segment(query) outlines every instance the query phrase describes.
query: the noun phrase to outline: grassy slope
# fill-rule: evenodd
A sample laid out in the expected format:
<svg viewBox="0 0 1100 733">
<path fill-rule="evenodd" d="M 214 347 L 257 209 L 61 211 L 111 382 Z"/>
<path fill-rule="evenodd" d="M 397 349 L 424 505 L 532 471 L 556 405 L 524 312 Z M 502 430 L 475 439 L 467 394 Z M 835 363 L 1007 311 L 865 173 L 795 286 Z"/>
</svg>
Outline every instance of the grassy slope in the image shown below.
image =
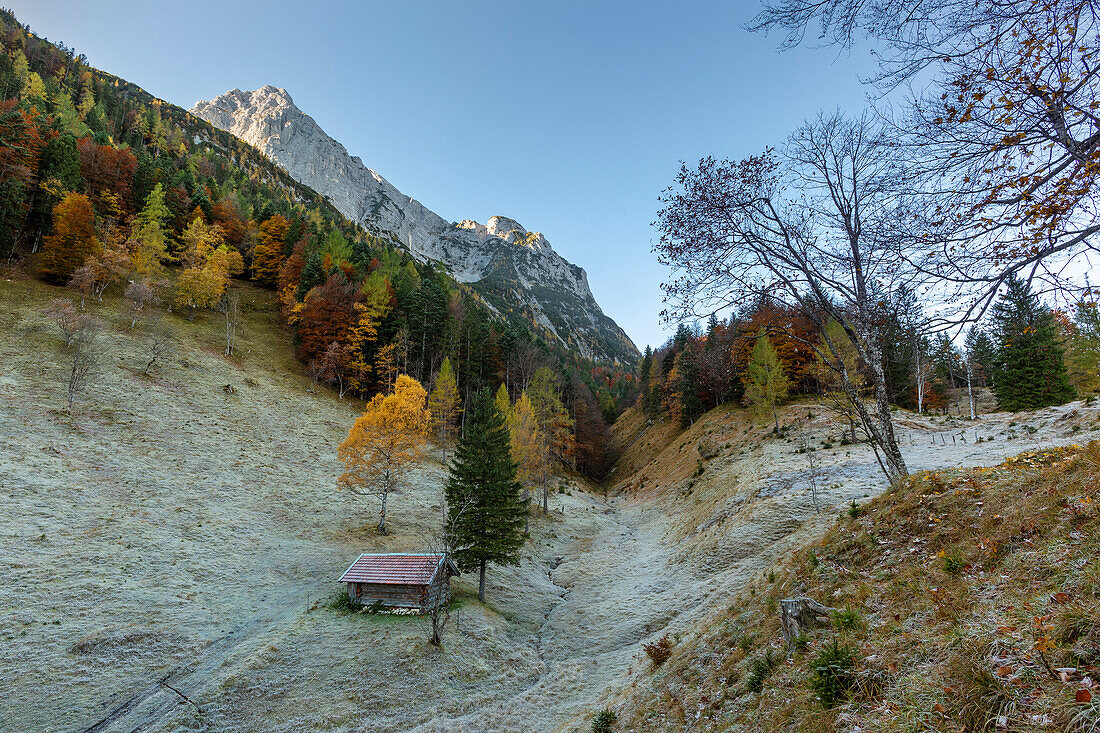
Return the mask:
<svg viewBox="0 0 1100 733">
<path fill-rule="evenodd" d="M 72 295 L 22 276 L 0 278 L 0 565 L 0 677 L 6 680 L 0 702 L 0 728 L 16 730 L 83 730 L 138 693 L 140 700 L 111 729 L 128 730 L 142 722 L 151 730 L 359 729 L 368 718 L 376 730 L 482 729 L 479 720 L 495 720 L 494 729 L 523 729 L 524 722 L 507 703 L 522 692 L 531 700 L 522 716 L 571 714 L 567 697 L 584 706 L 594 682 L 579 661 L 570 672 L 554 665 L 573 656 L 583 661 L 593 640 L 555 628 L 551 614 L 567 593 L 548 574 L 555 560 L 613 523 L 586 493 L 554 494 L 555 518 L 532 520 L 533 539 L 520 567 L 490 569 L 487 607 L 473 600 L 475 577 L 456 581 L 462 623 L 450 627 L 443 652 L 429 646 L 421 619 L 342 615 L 322 605 L 340 589 L 333 581 L 358 552 L 421 550 L 429 528 L 440 518 L 443 471 L 436 452 L 414 475 L 410 489 L 390 499 L 392 535 L 375 535 L 376 503 L 335 492 L 336 450 L 360 407 L 325 392 L 310 394 L 268 292 L 239 285 L 244 316 L 238 358 L 225 358 L 217 316 L 163 317 L 181 345 L 149 378 L 139 375 L 148 326 L 130 329 L 124 303 L 115 294 L 87 308 L 106 323 L 108 356 L 72 419 L 64 413 L 62 377 L 65 353 L 59 333 L 39 312 L 51 297 Z M 589 573 L 566 562 L 553 572 L 556 581 L 569 584 Z M 184 704 L 156 681 L 171 673 L 170 683 L 199 705 Z M 561 705 L 548 705 L 543 695 L 557 696 Z"/>
<path fill-rule="evenodd" d="M 769 570 L 710 611 L 674 649 L 670 662 L 635 680 L 616 702 L 623 730 L 774 730 L 823 731 L 976 730 L 1000 720 L 1011 730 L 1093 730 L 1100 722 L 1100 706 L 1074 703 L 1082 674 L 1098 680 L 1100 647 L 1100 443 L 1084 449 L 1073 447 L 1026 452 L 996 467 L 923 472 L 866 505 L 857 518 L 841 512 L 823 534 L 809 526 Z M 808 641 L 808 647 L 788 662 L 778 632 L 777 600 L 804 595 L 854 611 L 855 628 L 817 632 Z M 809 684 L 818 651 L 833 637 L 856 651 L 858 684 L 850 703 L 825 710 Z M 747 691 L 752 665 L 771 652 L 780 662 L 758 693 Z M 1049 420 L 1068 434 L 1095 427 L 1095 417 L 1071 410 Z M 1000 441 L 1020 445 L 1020 417 L 992 416 L 986 426 L 998 425 Z M 650 472 L 677 462 L 679 440 L 654 440 L 664 446 Z M 1047 645 L 1049 666 L 1078 668 L 1064 681 L 1053 679 L 1034 645 Z M 625 485 L 636 491 L 646 486 L 640 474 Z M 689 430 L 687 444 L 699 441 Z"/>
</svg>

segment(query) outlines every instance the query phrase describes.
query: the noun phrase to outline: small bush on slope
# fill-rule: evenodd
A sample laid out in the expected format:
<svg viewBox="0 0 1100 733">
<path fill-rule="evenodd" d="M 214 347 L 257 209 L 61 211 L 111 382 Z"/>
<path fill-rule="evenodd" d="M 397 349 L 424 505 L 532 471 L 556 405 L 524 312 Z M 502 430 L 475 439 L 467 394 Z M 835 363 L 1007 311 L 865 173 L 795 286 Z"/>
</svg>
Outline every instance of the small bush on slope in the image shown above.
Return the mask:
<svg viewBox="0 0 1100 733">
<path fill-rule="evenodd" d="M 643 645 L 644 650 L 655 666 L 663 664 L 671 655 L 673 643 L 669 635 L 665 634 L 658 641 L 648 644 Z"/>
<path fill-rule="evenodd" d="M 1087 730 L 1100 689 L 1092 689 L 1092 705 L 1075 701 L 1085 676 L 1098 680 L 1100 663 L 1100 444 L 1024 453 L 994 468 L 920 473 L 864 506 L 859 517 L 843 516 L 818 545 L 790 553 L 777 569 L 775 582 L 748 588 L 726 611 L 712 619 L 701 636 L 686 641 L 621 715 L 625 726 L 637 730 L 675 730 L 691 725 L 693 730 L 772 731 L 823 731 L 860 729 L 866 733 L 906 730 L 976 730 L 1000 724 L 1010 730 Z M 757 659 L 780 644 L 777 615 L 767 609 L 776 599 L 806 595 L 853 612 L 863 623 L 809 635 L 807 651 L 762 679 L 759 695 L 744 695 L 734 684 L 738 678 L 755 682 Z M 814 669 L 830 653 L 832 634 L 840 634 L 837 645 L 852 651 L 833 708 L 823 708 L 822 677 Z"/>
<path fill-rule="evenodd" d="M 608 709 L 604 709 L 597 714 L 594 719 L 591 730 L 595 733 L 610 733 L 614 725 L 617 721 L 617 714 L 612 710 Z"/>
<path fill-rule="evenodd" d="M 854 670 L 857 654 L 852 648 L 838 643 L 835 638 L 829 643 L 823 646 L 812 663 L 812 673 L 811 685 L 825 707 L 832 707 L 842 701 L 856 682 Z"/>
</svg>

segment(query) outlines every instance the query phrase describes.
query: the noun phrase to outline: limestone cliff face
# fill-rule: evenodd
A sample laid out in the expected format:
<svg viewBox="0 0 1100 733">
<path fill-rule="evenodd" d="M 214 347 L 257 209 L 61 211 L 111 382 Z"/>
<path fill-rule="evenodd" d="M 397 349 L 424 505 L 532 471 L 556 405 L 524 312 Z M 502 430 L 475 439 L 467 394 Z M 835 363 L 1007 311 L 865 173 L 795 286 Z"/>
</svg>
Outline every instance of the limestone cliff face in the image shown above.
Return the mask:
<svg viewBox="0 0 1100 733">
<path fill-rule="evenodd" d="M 411 197 L 404 194 L 323 131 L 314 119 L 302 112 L 284 89 L 268 86 L 249 92 L 235 89 L 212 100 L 198 102 L 190 112 L 256 147 L 300 182 L 326 196 L 339 211 L 368 230 L 391 235 L 418 260 L 441 262 L 457 280 L 472 285 L 496 310 L 521 314 L 549 335 L 587 357 L 603 360 L 632 361 L 638 353 L 630 339 L 599 307 L 592 294 L 584 270 L 559 256 L 542 234 L 529 231 L 512 219 L 493 215 L 485 225 L 468 219 L 452 225 Z"/>
</svg>

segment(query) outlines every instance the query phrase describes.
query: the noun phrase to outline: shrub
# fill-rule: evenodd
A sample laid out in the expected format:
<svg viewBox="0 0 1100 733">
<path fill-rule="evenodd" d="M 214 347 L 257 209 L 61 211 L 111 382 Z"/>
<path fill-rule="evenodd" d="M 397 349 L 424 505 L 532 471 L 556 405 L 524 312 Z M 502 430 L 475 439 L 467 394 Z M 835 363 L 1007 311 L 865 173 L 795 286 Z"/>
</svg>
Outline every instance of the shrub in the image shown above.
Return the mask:
<svg viewBox="0 0 1100 733">
<path fill-rule="evenodd" d="M 835 638 L 820 650 L 812 665 L 811 685 L 825 708 L 832 707 L 845 699 L 856 680 L 855 669 L 855 654 L 851 647 L 839 645 Z"/>
<path fill-rule="evenodd" d="M 644 650 L 655 666 L 659 666 L 667 660 L 671 654 L 673 643 L 668 634 L 664 634 L 658 641 L 644 645 Z"/>
<path fill-rule="evenodd" d="M 609 733 L 617 721 L 617 714 L 611 709 L 606 708 L 596 714 L 593 721 L 591 730 L 595 733 Z"/>
<path fill-rule="evenodd" d="M 848 515 L 852 518 L 857 518 L 861 515 L 863 510 L 855 500 L 852 500 L 850 508 L 848 510 Z"/>
<path fill-rule="evenodd" d="M 942 563 L 942 567 L 945 572 L 952 575 L 956 575 L 962 572 L 965 566 L 965 562 L 961 554 L 956 550 L 944 555 Z"/>
<path fill-rule="evenodd" d="M 748 668 L 748 674 L 745 685 L 746 689 L 751 692 L 761 692 L 764 682 L 771 674 L 778 665 L 780 660 L 770 648 L 763 655 L 755 657 L 750 661 Z"/>
<path fill-rule="evenodd" d="M 362 606 L 351 599 L 346 592 L 340 591 L 326 604 L 327 608 L 338 613 L 356 613 L 362 610 Z"/>
</svg>

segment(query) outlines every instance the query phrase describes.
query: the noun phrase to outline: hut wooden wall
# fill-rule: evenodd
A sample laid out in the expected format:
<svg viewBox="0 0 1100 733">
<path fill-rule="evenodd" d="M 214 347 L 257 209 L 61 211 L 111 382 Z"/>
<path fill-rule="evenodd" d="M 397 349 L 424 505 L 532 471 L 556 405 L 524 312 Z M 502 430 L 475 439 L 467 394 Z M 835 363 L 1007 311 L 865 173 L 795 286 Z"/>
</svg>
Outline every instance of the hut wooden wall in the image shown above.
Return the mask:
<svg viewBox="0 0 1100 733">
<path fill-rule="evenodd" d="M 353 601 L 368 606 L 380 601 L 388 607 L 409 608 L 417 608 L 426 611 L 436 606 L 448 603 L 450 599 L 450 574 L 444 571 L 439 573 L 431 585 L 403 585 L 393 584 L 347 583 L 348 596 Z M 357 596 L 357 586 L 361 587 L 361 593 Z"/>
<path fill-rule="evenodd" d="M 427 586 L 412 585 L 355 583 L 348 582 L 348 594 L 350 599 L 368 606 L 380 601 L 386 606 L 393 607 L 422 608 L 427 591 Z M 361 586 L 361 594 L 357 597 L 356 586 Z"/>
</svg>

